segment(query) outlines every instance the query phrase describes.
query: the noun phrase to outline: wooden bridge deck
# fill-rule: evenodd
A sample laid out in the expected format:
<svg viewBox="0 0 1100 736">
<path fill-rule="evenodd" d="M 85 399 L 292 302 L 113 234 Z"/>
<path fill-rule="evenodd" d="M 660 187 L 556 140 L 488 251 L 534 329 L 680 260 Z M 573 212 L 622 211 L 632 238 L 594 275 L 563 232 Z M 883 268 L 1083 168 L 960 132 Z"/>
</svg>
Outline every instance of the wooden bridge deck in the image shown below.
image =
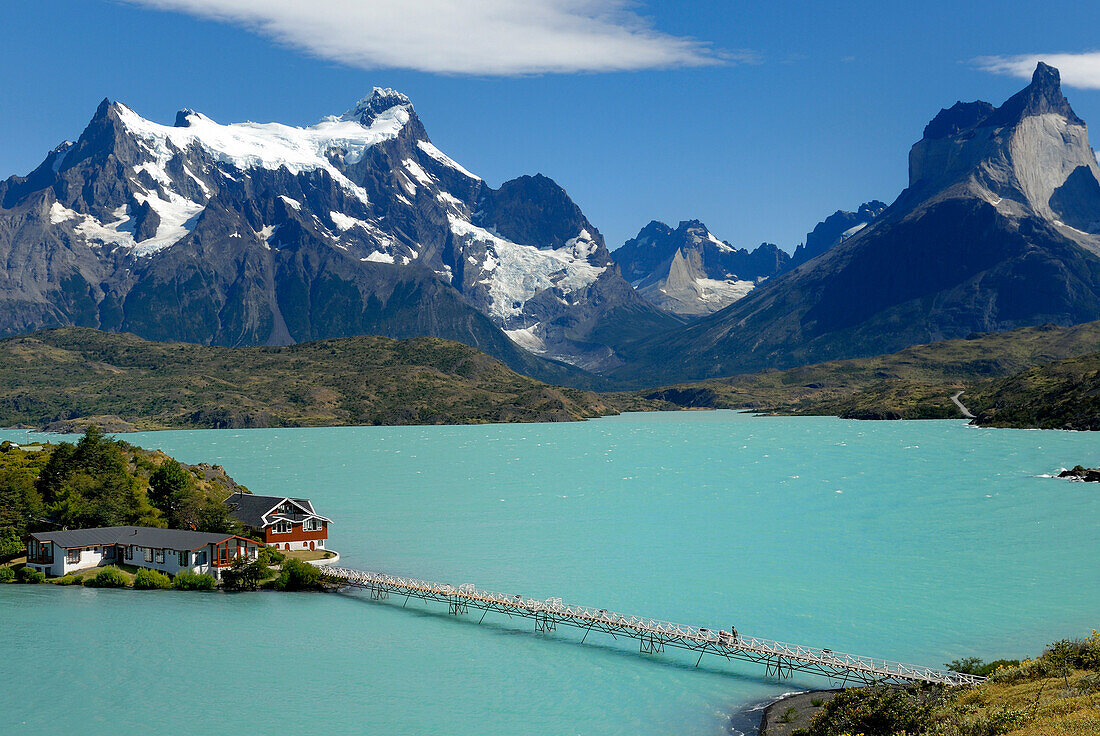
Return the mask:
<svg viewBox="0 0 1100 736">
<path fill-rule="evenodd" d="M 556 598 L 541 600 L 478 590 L 471 584 L 456 586 L 337 567 L 325 567 L 325 572 L 350 587 L 368 591 L 372 599 L 383 600 L 391 595 L 446 603 L 451 614 L 467 614 L 471 608 L 483 611 L 481 619 L 490 611 L 532 619 L 537 631 L 553 631 L 560 625 L 585 630 L 582 644 L 592 630 L 637 640 L 642 653 L 659 653 L 670 647 L 699 653 L 699 662 L 705 654 L 764 665 L 768 676 L 790 679 L 796 672 L 820 675 L 848 684 L 905 683 L 930 683 L 954 686 L 967 686 L 981 683 L 985 678 L 946 670 L 833 651 L 829 649 L 798 645 L 635 616 L 623 615 L 603 609 L 567 604 Z"/>
</svg>

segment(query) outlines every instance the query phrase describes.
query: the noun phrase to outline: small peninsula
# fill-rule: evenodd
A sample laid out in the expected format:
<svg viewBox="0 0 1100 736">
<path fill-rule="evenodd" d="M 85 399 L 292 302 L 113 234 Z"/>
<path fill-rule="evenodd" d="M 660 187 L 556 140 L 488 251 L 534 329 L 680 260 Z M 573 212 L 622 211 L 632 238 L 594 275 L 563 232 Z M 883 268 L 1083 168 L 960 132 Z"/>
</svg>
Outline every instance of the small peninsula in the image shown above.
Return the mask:
<svg viewBox="0 0 1100 736">
<path fill-rule="evenodd" d="M 160 451 L 152 451 L 109 437 L 93 425 L 77 443 L 19 445 L 8 440 L 0 444 L 0 583 L 51 583 L 106 588 L 209 590 L 219 586 L 229 590 L 251 590 L 266 587 L 282 590 L 318 590 L 330 587 L 325 574 L 316 565 L 339 556 L 326 549 L 328 518 L 317 513 L 309 499 L 257 496 L 231 478 L 220 465 L 186 465 Z"/>
</svg>

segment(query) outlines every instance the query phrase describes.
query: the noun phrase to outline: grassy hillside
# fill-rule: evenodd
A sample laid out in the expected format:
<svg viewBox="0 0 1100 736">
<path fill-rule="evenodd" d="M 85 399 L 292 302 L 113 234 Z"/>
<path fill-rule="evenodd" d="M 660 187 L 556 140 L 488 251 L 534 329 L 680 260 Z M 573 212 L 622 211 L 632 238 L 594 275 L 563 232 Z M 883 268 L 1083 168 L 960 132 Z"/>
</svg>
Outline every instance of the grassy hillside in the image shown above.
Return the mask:
<svg viewBox="0 0 1100 736">
<path fill-rule="evenodd" d="M 745 409 L 786 414 L 832 415 L 856 418 L 955 418 L 961 415 L 949 397 L 958 390 L 967 390 L 964 401 L 975 411 L 996 400 L 988 392 L 1001 380 L 1031 368 L 1100 350 L 1100 321 L 1070 327 L 1040 326 L 914 346 L 890 355 L 817 364 L 781 371 L 768 371 L 638 392 L 643 399 L 668 402 L 671 406 Z"/>
<path fill-rule="evenodd" d="M 135 429 L 293 426 L 368 424 L 460 424 L 464 423 L 573 420 L 616 413 L 598 394 L 551 386 L 513 372 L 498 361 L 466 345 L 434 338 L 399 340 L 370 336 L 327 340 L 286 347 L 229 348 L 145 341 L 132 335 L 106 333 L 84 328 L 59 328 L 0 341 L 0 426 L 27 425 L 64 431 L 81 429 L 91 421 L 112 432 Z"/>
<path fill-rule="evenodd" d="M 927 686 L 854 688 L 822 695 L 802 714 L 791 708 L 786 718 L 772 719 L 761 736 L 902 736 L 1100 736 L 1100 636 L 1094 631 L 1089 638 L 1054 642 L 1041 656 L 1023 661 L 1002 660 L 985 666 L 978 660 L 951 663 L 969 665 L 966 670 L 989 678 L 978 687 L 949 689 Z M 784 700 L 768 711 L 784 709 Z"/>
<path fill-rule="evenodd" d="M 400 340 L 369 336 L 329 340 L 286 347 L 227 348 L 145 341 L 133 336 L 66 327 L 0 341 L 0 426 L 46 427 L 58 431 L 81 431 L 92 422 L 110 431 L 171 428 L 426 424 L 575 420 L 633 410 L 664 408 L 727 408 L 786 414 L 825 415 L 872 419 L 959 418 L 950 395 L 964 389 L 963 401 L 980 416 L 979 423 L 1001 426 L 1096 428 L 1099 423 L 1100 321 L 1067 328 L 1043 326 L 914 346 L 890 355 L 834 362 L 686 384 L 628 394 L 600 394 L 548 385 L 524 376 L 468 346 L 432 338 Z"/>
<path fill-rule="evenodd" d="M 1056 362 L 1024 371 L 1014 376 L 994 382 L 973 397 L 975 405 L 981 407 L 976 423 L 987 426 L 1016 427 L 1029 427 L 1080 430 L 1100 430 L 1100 351 L 1090 354 Z"/>
</svg>

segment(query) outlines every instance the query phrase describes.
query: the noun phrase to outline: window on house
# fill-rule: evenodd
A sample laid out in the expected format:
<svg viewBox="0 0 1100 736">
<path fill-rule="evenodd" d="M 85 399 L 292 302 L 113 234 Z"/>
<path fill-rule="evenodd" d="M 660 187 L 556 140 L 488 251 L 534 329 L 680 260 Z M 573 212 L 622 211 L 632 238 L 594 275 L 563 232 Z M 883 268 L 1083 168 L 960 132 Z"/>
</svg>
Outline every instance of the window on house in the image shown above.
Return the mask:
<svg viewBox="0 0 1100 736">
<path fill-rule="evenodd" d="M 163 564 L 165 560 L 165 550 L 161 549 L 155 549 L 155 560 L 156 564 Z"/>
<path fill-rule="evenodd" d="M 291 533 L 293 526 L 291 522 L 284 520 L 280 520 L 275 523 L 274 528 L 274 533 Z"/>
<path fill-rule="evenodd" d="M 133 546 L 126 546 L 125 549 L 124 556 L 126 560 L 133 560 L 134 550 Z"/>
<path fill-rule="evenodd" d="M 196 564 L 201 565 L 206 564 L 207 560 L 207 552 L 204 550 L 196 554 Z"/>
<path fill-rule="evenodd" d="M 182 551 L 178 553 L 178 565 L 181 567 L 186 567 L 190 565 L 190 552 L 186 551 Z"/>
<path fill-rule="evenodd" d="M 81 553 L 81 549 L 67 549 L 66 552 L 66 562 L 71 564 L 76 563 L 80 561 Z"/>
<path fill-rule="evenodd" d="M 148 563 L 153 561 L 153 548 L 144 548 L 144 561 Z"/>
<path fill-rule="evenodd" d="M 323 528 L 321 520 L 313 518 L 306 521 L 304 527 L 306 531 L 319 531 Z"/>
</svg>

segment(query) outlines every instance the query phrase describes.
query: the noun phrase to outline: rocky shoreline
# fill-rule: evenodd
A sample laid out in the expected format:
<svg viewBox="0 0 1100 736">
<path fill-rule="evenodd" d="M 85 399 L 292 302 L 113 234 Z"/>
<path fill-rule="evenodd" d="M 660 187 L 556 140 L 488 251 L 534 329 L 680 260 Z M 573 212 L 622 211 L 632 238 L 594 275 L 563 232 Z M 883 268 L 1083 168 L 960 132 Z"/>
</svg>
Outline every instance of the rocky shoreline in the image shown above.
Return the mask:
<svg viewBox="0 0 1100 736">
<path fill-rule="evenodd" d="M 826 703 L 843 690 L 831 689 L 800 692 L 784 695 L 767 706 L 764 710 L 759 723 L 758 736 L 788 736 L 797 729 L 808 728 L 812 719 Z"/>
</svg>

